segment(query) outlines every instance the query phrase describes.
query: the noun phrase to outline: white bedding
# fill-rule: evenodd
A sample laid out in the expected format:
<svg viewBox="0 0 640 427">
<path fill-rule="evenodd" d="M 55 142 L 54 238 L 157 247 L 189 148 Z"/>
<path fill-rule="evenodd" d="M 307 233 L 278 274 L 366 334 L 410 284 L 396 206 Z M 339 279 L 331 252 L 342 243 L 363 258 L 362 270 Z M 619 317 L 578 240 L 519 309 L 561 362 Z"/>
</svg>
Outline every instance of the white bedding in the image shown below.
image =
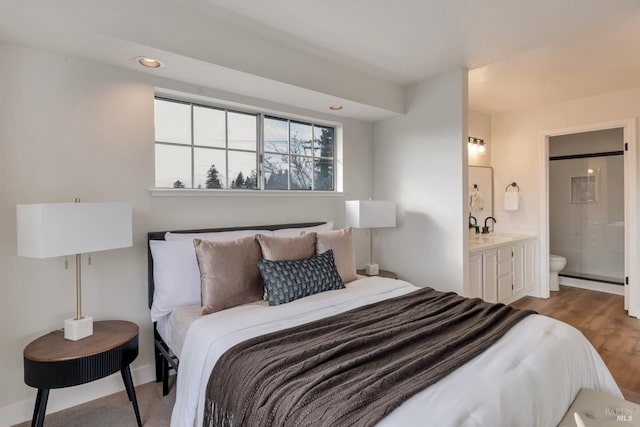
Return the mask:
<svg viewBox="0 0 640 427">
<path fill-rule="evenodd" d="M 158 333 L 165 343 L 171 348 L 172 346 L 171 333 L 172 335 L 173 312 L 169 314 L 161 317 L 156 321 L 156 329 Z"/>
<path fill-rule="evenodd" d="M 544 316 L 532 315 L 524 319 L 486 351 L 438 382 L 409 399 L 380 422 L 378 426 L 510 426 L 553 426 L 558 423 L 581 388 L 594 388 L 621 397 L 621 392 L 596 351 L 579 331 L 569 325 Z M 187 333 L 180 359 L 176 401 L 173 411 L 171 425 L 175 427 L 202 425 L 204 394 L 211 370 L 219 357 L 230 347 L 249 338 L 305 323 L 378 301 L 412 292 L 416 287 L 404 281 L 374 277 L 351 282 L 345 289 L 321 293 L 279 306 L 270 307 L 260 303 L 240 306 L 204 316 L 193 322 Z"/>
<path fill-rule="evenodd" d="M 176 356 L 181 360 L 182 351 L 188 330 L 193 322 L 201 318 L 201 305 L 191 305 L 189 306 L 185 306 L 177 307 L 172 314 L 171 343 L 170 347 Z"/>
</svg>

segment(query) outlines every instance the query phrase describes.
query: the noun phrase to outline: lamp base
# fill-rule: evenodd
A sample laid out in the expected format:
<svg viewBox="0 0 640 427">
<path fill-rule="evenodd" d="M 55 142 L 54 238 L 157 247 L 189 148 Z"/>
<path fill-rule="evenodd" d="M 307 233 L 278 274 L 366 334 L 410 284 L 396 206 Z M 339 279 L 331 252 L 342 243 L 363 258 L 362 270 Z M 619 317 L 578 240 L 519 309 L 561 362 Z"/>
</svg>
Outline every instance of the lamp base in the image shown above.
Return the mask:
<svg viewBox="0 0 640 427">
<path fill-rule="evenodd" d="M 369 276 L 374 276 L 379 274 L 379 268 L 378 264 L 366 264 L 365 267 L 366 274 Z"/>
<path fill-rule="evenodd" d="M 66 319 L 64 323 L 64 338 L 69 340 L 76 341 L 89 336 L 93 335 L 93 318 L 89 316 L 84 316 L 80 319 Z"/>
</svg>

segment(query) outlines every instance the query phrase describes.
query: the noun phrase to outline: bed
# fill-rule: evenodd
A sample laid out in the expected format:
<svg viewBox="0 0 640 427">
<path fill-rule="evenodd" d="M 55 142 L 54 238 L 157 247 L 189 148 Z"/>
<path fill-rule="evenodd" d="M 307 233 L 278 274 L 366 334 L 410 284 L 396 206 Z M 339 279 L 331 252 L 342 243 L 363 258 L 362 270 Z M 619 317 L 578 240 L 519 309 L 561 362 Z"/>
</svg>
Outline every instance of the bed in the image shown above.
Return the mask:
<svg viewBox="0 0 640 427">
<path fill-rule="evenodd" d="M 579 331 L 568 325 L 545 316 L 530 315 L 518 322 L 487 349 L 432 385 L 413 395 L 378 422 L 379 426 L 550 426 L 557 425 L 581 388 L 597 389 L 621 398 L 621 393 L 599 355 Z M 277 331 L 302 325 L 362 307 L 412 294 L 419 288 L 405 281 L 373 277 L 351 281 L 343 288 L 315 294 L 273 307 L 265 301 L 257 301 L 225 309 L 204 316 L 200 315 L 200 304 L 183 304 L 155 319 L 157 379 L 163 380 L 165 392 L 170 367 L 178 371 L 176 397 L 171 426 L 203 425 L 206 391 L 212 369 L 225 353 L 239 344 Z M 206 233 L 262 229 L 270 230 L 320 227 L 320 223 L 223 229 L 187 231 L 187 233 Z M 150 306 L 154 295 L 153 258 L 150 252 Z M 163 240 L 165 233 L 150 233 L 150 240 Z"/>
</svg>

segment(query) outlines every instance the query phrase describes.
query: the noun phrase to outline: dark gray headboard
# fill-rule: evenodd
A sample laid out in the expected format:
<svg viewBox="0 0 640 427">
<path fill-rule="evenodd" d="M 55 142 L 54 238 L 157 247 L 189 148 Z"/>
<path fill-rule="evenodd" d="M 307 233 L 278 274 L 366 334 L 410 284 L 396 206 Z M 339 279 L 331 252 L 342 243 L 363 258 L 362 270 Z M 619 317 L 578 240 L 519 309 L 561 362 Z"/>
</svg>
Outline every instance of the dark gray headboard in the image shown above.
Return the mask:
<svg viewBox="0 0 640 427">
<path fill-rule="evenodd" d="M 150 232 L 148 234 L 148 241 L 155 240 L 165 240 L 165 233 L 169 232 L 174 233 L 197 233 L 218 232 L 242 230 L 267 230 L 271 231 L 280 229 L 293 228 L 301 228 L 321 225 L 326 222 L 313 222 L 311 223 L 303 223 L 285 224 L 271 225 L 251 226 L 231 227 L 206 229 L 184 230 L 173 230 Z M 153 301 L 154 288 L 153 267 L 153 260 L 150 249 L 150 245 L 148 243 L 148 305 L 150 309 Z"/>
</svg>

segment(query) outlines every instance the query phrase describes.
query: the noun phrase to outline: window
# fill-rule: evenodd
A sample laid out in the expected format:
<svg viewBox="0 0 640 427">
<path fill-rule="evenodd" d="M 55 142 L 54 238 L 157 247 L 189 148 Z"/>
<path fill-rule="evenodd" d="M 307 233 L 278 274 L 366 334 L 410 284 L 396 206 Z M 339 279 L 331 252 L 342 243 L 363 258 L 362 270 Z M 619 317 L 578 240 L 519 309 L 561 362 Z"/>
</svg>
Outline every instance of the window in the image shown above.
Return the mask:
<svg viewBox="0 0 640 427">
<path fill-rule="evenodd" d="M 254 189 L 258 188 L 258 154 L 258 115 L 239 112 L 164 99 L 155 98 L 155 153 L 156 187 L 191 188 L 223 188 Z"/>
<path fill-rule="evenodd" d="M 157 97 L 155 103 L 155 186 L 161 188 L 191 188 L 269 190 L 310 190 L 333 191 L 335 187 L 334 161 L 335 131 L 333 127 L 260 114 L 236 111 Z"/>
<path fill-rule="evenodd" d="M 333 168 L 334 128 L 268 116 L 265 116 L 263 122 L 264 134 L 263 153 L 264 189 L 319 190 L 330 191 L 334 189 Z"/>
</svg>

